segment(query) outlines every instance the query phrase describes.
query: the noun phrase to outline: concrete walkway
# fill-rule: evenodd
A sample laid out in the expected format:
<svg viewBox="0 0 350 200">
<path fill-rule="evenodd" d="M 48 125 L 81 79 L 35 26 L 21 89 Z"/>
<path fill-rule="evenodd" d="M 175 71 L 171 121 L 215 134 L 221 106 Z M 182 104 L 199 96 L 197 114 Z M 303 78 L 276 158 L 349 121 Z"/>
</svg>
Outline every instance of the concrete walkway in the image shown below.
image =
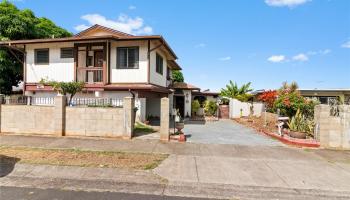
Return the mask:
<svg viewBox="0 0 350 200">
<path fill-rule="evenodd" d="M 202 197 L 255 199 L 269 199 L 273 198 L 284 199 L 331 199 L 335 198 L 344 199 L 350 198 L 350 151 L 337 151 L 293 148 L 282 146 L 247 146 L 227 144 L 217 144 L 163 143 L 153 140 L 145 141 L 137 140 L 127 141 L 107 139 L 91 139 L 13 136 L 0 136 L 0 145 L 13 146 L 26 146 L 46 148 L 76 148 L 90 150 L 119 151 L 158 153 L 166 153 L 171 155 L 160 166 L 152 171 L 128 171 L 116 169 L 105 169 L 47 166 L 32 166 L 17 164 L 12 173 L 0 179 L 0 186 L 38 185 L 43 187 L 56 186 L 71 189 L 87 188 L 93 190 L 143 191 L 149 194 L 158 194 Z"/>
<path fill-rule="evenodd" d="M 283 144 L 266 136 L 259 134 L 254 130 L 250 128 L 244 126 L 237 123 L 232 120 L 218 120 L 220 121 L 208 122 L 204 124 L 194 122 L 190 122 L 185 125 L 184 132 L 187 136 L 187 140 L 192 143 L 215 144 L 229 144 L 246 145 L 255 146 L 259 145 L 268 146 L 283 146 Z"/>
</svg>

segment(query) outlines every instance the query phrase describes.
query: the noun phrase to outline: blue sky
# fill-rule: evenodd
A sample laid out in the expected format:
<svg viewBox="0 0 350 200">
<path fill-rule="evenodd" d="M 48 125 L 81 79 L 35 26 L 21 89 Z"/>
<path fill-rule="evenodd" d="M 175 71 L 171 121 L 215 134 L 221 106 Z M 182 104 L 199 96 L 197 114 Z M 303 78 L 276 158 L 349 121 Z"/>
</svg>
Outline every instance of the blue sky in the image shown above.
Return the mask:
<svg viewBox="0 0 350 200">
<path fill-rule="evenodd" d="M 226 85 L 230 79 L 240 84 L 251 81 L 254 89 L 271 88 L 278 88 L 283 81 L 298 81 L 300 88 L 350 88 L 350 0 L 344 0 L 176 0 L 169 1 L 159 0 L 64 0 L 56 1 L 34 0 L 15 0 L 14 3 L 20 8 L 31 8 L 37 16 L 43 16 L 74 33 L 97 22 L 106 25 L 119 28 L 123 31 L 136 34 L 159 34 L 163 35 L 179 57 L 178 63 L 182 66 L 186 81 L 204 89 L 218 90 Z"/>
</svg>

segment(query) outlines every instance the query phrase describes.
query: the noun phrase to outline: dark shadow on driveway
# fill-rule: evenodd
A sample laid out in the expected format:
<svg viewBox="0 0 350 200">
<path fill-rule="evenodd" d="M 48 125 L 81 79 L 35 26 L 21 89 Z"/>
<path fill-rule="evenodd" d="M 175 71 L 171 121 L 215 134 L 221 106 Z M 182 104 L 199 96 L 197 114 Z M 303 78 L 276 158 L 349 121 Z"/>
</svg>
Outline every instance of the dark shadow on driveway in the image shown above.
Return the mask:
<svg viewBox="0 0 350 200">
<path fill-rule="evenodd" d="M 206 121 L 202 120 L 204 121 L 200 120 L 196 121 L 190 120 L 189 121 L 185 121 L 185 126 L 186 124 L 201 125 L 205 125 L 206 123 Z"/>
<path fill-rule="evenodd" d="M 15 157 L 10 157 L 3 155 L 0 154 L 0 178 L 6 176 L 12 172 L 14 168 L 16 163 L 20 161 L 20 159 Z"/>
</svg>

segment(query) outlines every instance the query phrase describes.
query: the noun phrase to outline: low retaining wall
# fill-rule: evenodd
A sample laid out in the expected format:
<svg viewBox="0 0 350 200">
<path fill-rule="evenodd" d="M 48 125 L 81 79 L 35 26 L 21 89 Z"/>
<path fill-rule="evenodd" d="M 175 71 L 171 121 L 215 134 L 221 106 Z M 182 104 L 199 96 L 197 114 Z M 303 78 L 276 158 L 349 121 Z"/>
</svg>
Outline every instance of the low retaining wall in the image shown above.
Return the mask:
<svg viewBox="0 0 350 200">
<path fill-rule="evenodd" d="M 134 99 L 130 97 L 124 98 L 123 108 L 109 108 L 87 107 L 65 107 L 66 98 L 62 96 L 57 96 L 55 99 L 55 106 L 41 106 L 19 105 L 0 105 L 0 131 L 11 134 L 11 133 L 20 134 L 40 134 L 62 136 L 85 136 L 108 137 L 116 137 L 131 138 L 133 134 L 134 124 Z"/>
<path fill-rule="evenodd" d="M 316 137 L 322 147 L 336 149 L 350 149 L 350 105 L 344 105 L 338 106 L 339 112 L 339 116 L 331 116 L 330 111 L 331 107 L 327 105 L 317 105 L 315 108 Z"/>
</svg>

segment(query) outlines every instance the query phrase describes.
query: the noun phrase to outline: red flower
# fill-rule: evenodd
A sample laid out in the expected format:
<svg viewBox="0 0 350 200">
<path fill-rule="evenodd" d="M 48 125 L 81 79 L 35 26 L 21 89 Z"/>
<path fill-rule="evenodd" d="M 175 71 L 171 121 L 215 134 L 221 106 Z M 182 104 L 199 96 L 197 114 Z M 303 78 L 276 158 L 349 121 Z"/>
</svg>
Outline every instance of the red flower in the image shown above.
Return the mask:
<svg viewBox="0 0 350 200">
<path fill-rule="evenodd" d="M 292 106 L 291 105 L 291 103 L 289 99 L 287 98 L 283 100 L 283 104 L 288 107 Z"/>
</svg>

